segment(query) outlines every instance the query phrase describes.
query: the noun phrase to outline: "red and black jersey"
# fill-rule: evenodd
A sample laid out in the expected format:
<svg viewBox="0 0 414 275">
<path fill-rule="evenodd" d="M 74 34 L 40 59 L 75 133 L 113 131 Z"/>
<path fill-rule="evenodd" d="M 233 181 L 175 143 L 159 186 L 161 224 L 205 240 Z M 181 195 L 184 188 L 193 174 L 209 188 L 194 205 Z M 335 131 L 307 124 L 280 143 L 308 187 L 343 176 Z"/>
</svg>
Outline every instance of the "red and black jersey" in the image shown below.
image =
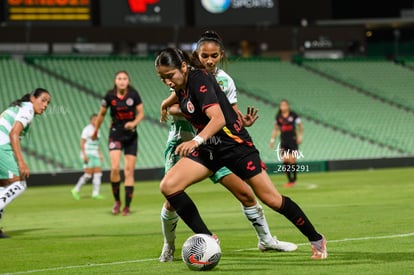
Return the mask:
<svg viewBox="0 0 414 275">
<path fill-rule="evenodd" d="M 280 138 L 282 142 L 296 141 L 296 126 L 299 122 L 300 124 L 300 119 L 298 115 L 294 112 L 290 112 L 288 116 L 284 116 L 280 113 L 279 112 L 276 116 L 276 122 L 275 122 L 278 126 L 281 132 Z"/>
<path fill-rule="evenodd" d="M 119 128 L 123 129 L 126 122 L 133 121 L 136 116 L 136 106 L 141 104 L 142 102 L 141 98 L 139 94 L 136 90 L 132 88 L 128 88 L 128 90 L 124 96 L 118 97 L 116 89 L 109 90 L 102 101 L 102 106 L 110 109 L 110 114 L 112 118 L 112 127 Z"/>
<path fill-rule="evenodd" d="M 250 135 L 243 126 L 236 113 L 218 84 L 215 78 L 205 70 L 198 69 L 194 69 L 189 72 L 186 90 L 175 91 L 179 100 L 179 104 L 182 112 L 186 118 L 195 128 L 199 132 L 203 130 L 210 120 L 205 113 L 205 111 L 208 107 L 219 104 L 226 120 L 226 125 L 218 132 L 206 142 L 206 146 L 219 146 L 224 149 L 225 145 L 230 146 L 243 143 L 253 146 Z"/>
</svg>

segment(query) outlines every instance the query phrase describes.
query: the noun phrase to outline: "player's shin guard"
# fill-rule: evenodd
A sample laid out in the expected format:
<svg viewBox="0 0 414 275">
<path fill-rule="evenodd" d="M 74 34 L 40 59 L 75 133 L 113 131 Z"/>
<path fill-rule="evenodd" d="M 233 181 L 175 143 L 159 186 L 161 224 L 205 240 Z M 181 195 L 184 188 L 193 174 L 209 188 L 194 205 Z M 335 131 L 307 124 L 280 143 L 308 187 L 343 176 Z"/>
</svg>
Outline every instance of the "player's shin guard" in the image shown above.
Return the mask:
<svg viewBox="0 0 414 275">
<path fill-rule="evenodd" d="M 20 195 L 26 190 L 26 182 L 24 181 L 17 181 L 6 187 L 1 191 L 0 196 L 0 209 L 4 209 L 7 205 Z"/>
<path fill-rule="evenodd" d="M 192 230 L 195 234 L 201 233 L 205 234 L 212 235 L 211 231 L 207 227 L 201 217 L 196 206 L 189 196 L 183 191 L 181 191 L 165 197 L 170 204 L 176 211 L 180 217 Z"/>
<path fill-rule="evenodd" d="M 259 240 L 260 241 L 264 243 L 269 243 L 273 242 L 273 238 L 270 232 L 270 230 L 268 224 L 264 215 L 264 213 L 263 209 L 259 203 L 255 205 L 250 207 L 246 207 L 242 206 L 244 214 L 251 223 L 256 232 L 257 236 Z"/>
<path fill-rule="evenodd" d="M 116 201 L 120 201 L 120 181 L 116 182 L 111 182 L 113 196 L 115 200 Z"/>
<path fill-rule="evenodd" d="M 135 186 L 125 186 L 125 207 L 130 207 L 131 202 L 133 197 L 134 187 Z"/>
<path fill-rule="evenodd" d="M 74 189 L 77 192 L 79 192 L 82 186 L 89 181 L 92 177 L 92 175 L 90 174 L 84 173 L 78 180 L 78 181 L 75 186 Z"/>
<path fill-rule="evenodd" d="M 93 177 L 92 182 L 93 187 L 92 196 L 98 196 L 100 192 L 100 188 L 101 184 L 102 173 L 94 173 Z"/>
<path fill-rule="evenodd" d="M 176 212 L 177 211 L 170 211 L 163 206 L 161 211 L 161 215 L 162 231 L 164 238 L 164 243 L 166 243 L 170 245 L 174 245 L 175 240 L 176 236 L 175 232 L 179 217 Z"/>
<path fill-rule="evenodd" d="M 288 197 L 282 196 L 283 201 L 281 208 L 277 211 L 286 217 L 290 221 L 307 237 L 309 241 L 316 241 L 322 239 L 322 235 L 317 232 L 312 224 L 300 207 L 293 201 Z"/>
</svg>

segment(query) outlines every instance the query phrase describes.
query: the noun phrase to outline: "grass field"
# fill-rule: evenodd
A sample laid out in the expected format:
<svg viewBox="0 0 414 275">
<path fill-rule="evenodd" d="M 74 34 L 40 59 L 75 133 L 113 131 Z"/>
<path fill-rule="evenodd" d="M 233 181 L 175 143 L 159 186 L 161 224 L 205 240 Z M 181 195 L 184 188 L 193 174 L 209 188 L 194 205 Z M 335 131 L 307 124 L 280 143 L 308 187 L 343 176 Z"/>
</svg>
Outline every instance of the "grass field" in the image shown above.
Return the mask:
<svg viewBox="0 0 414 275">
<path fill-rule="evenodd" d="M 257 241 L 254 231 L 241 212 L 239 204 L 223 187 L 214 185 L 207 181 L 193 186 L 189 190 L 207 224 L 221 238 L 222 258 L 218 266 L 210 273 L 234 274 L 414 274 L 414 168 L 300 174 L 298 185 L 290 190 L 281 187 L 286 179 L 282 176 L 273 176 L 274 182 L 282 193 L 291 197 L 303 208 L 318 230 L 327 236 L 329 259 L 321 261 L 310 260 L 311 250 L 304 236 L 282 216 L 265 207 L 265 212 L 272 231 L 279 239 L 292 241 L 299 244 L 298 250 L 292 253 L 260 252 L 256 249 Z M 0 274 L 176 274 L 191 273 L 180 259 L 181 246 L 184 240 L 192 234 L 183 222 L 178 225 L 176 260 L 171 263 L 159 263 L 157 259 L 162 246 L 162 242 L 159 213 L 163 200 L 158 188 L 158 182 L 137 182 L 131 217 L 111 216 L 112 200 L 108 183 L 102 186 L 106 200 L 98 201 L 90 199 L 90 185 L 84 187 L 82 201 L 73 200 L 70 193 L 71 185 L 30 188 L 7 208 L 2 224 L 6 233 L 10 234 L 13 238 L 0 240 Z"/>
</svg>

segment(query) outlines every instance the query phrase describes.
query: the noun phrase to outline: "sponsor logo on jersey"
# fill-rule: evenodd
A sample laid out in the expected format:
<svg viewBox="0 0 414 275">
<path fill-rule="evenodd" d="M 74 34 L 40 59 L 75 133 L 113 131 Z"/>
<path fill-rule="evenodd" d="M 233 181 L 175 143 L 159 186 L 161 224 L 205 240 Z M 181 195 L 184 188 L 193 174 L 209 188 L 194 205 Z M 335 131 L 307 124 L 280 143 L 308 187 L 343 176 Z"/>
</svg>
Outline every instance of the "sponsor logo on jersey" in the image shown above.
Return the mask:
<svg viewBox="0 0 414 275">
<path fill-rule="evenodd" d="M 132 106 L 134 104 L 134 100 L 132 98 L 128 98 L 126 101 L 126 103 L 128 106 Z"/>
<path fill-rule="evenodd" d="M 204 85 L 200 86 L 199 92 L 200 91 L 202 93 L 208 92 L 207 91 L 207 87 Z"/>
<path fill-rule="evenodd" d="M 195 108 L 191 101 L 189 100 L 187 103 L 187 111 L 190 113 L 194 113 L 195 109 Z"/>
<path fill-rule="evenodd" d="M 117 102 L 114 98 L 111 102 L 112 107 L 113 106 L 116 106 L 117 104 Z"/>
</svg>

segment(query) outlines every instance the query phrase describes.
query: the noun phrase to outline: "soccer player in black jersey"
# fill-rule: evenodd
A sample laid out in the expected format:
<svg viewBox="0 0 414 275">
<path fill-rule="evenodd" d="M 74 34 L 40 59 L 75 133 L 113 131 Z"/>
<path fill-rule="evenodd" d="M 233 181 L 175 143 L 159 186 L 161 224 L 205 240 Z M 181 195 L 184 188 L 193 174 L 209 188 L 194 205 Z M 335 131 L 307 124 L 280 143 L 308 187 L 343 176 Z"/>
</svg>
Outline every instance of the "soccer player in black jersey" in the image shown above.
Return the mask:
<svg viewBox="0 0 414 275">
<path fill-rule="evenodd" d="M 275 139 L 278 135 L 280 129 L 280 142 L 278 146 L 277 152 L 283 163 L 283 170 L 287 174 L 288 182 L 284 186 L 287 188 L 294 186 L 297 180 L 296 157 L 299 156 L 298 145 L 301 144 L 303 135 L 303 126 L 299 117 L 296 113 L 290 110 L 289 102 L 285 99 L 280 101 L 278 113 L 276 114 L 274 127 L 270 141 L 270 147 L 274 148 Z"/>
<path fill-rule="evenodd" d="M 250 136 L 215 79 L 195 60 L 190 60 L 189 56 L 178 48 L 168 48 L 161 51 L 156 57 L 155 66 L 157 72 L 161 79 L 167 86 L 175 91 L 176 98 L 171 100 L 171 104 L 178 104 L 185 117 L 197 130 L 197 136 L 191 140 L 181 143 L 175 151 L 182 157 L 165 175 L 160 184 L 160 190 L 185 223 L 196 233 L 212 234 L 203 221 L 194 203 L 185 191 L 187 187 L 206 178 L 224 166 L 228 167 L 231 171 L 249 184 L 259 199 L 269 207 L 283 215 L 293 223 L 308 239 L 311 243 L 313 259 L 323 259 L 327 257 L 326 240 L 314 227 L 300 207 L 291 199 L 280 194 L 274 186 L 265 170 L 258 151 L 255 147 Z"/>
<path fill-rule="evenodd" d="M 138 139 L 137 126 L 144 117 L 144 110 L 143 103 L 139 94 L 130 84 L 129 76 L 126 71 L 120 71 L 115 74 L 114 87 L 108 91 L 102 101 L 100 110 L 98 116 L 94 136 L 95 138 L 109 107 L 112 120 L 109 135 L 109 145 L 111 165 L 110 179 L 112 186 L 112 190 L 115 201 L 112 211 L 114 215 L 119 214 L 121 209 L 120 188 L 121 179 L 120 170 L 120 165 L 122 150 L 124 154 L 125 204 L 121 214 L 125 216 L 130 215 L 130 204 L 133 196 L 134 186 L 134 170 L 137 156 L 138 146 Z"/>
</svg>

